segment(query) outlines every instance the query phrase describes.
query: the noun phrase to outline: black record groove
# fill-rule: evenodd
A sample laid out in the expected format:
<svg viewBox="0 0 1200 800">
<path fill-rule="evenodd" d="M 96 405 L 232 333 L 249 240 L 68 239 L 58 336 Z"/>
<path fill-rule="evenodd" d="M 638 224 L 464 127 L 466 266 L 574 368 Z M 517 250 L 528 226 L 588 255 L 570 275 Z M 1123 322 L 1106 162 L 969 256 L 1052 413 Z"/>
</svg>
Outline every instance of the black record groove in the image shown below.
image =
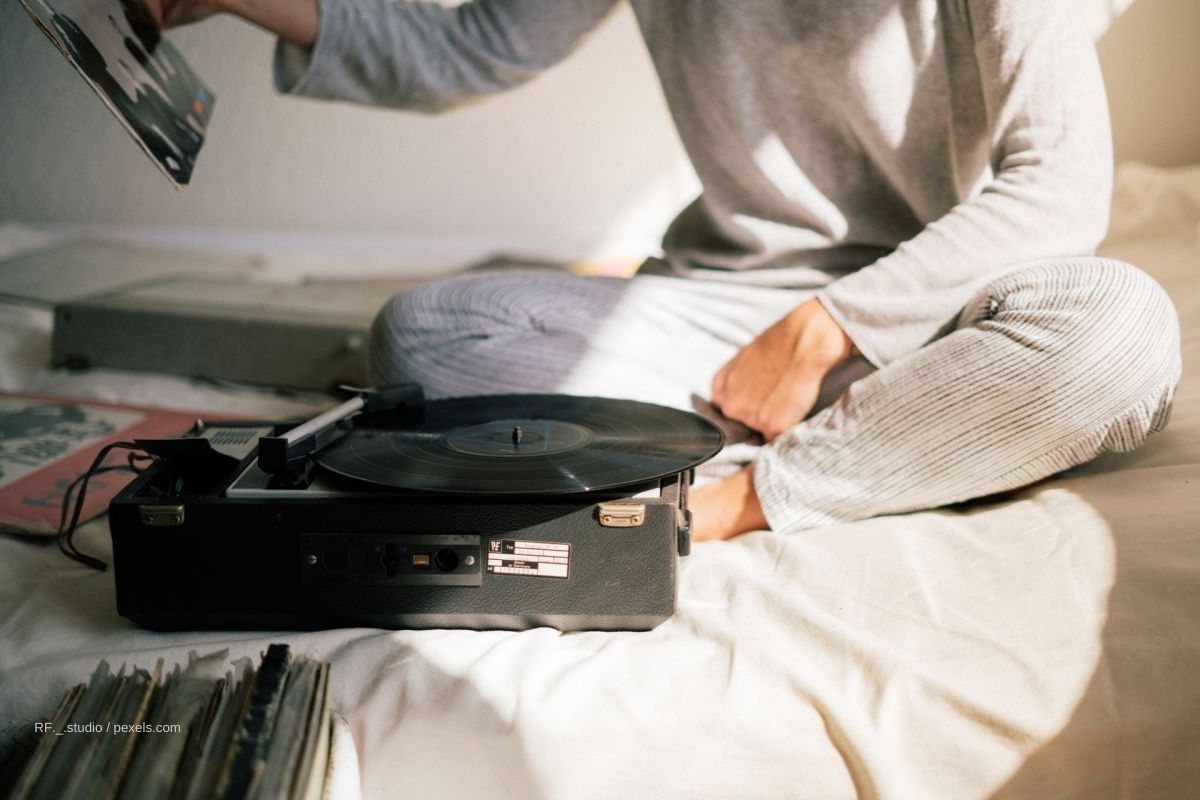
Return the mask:
<svg viewBox="0 0 1200 800">
<path fill-rule="evenodd" d="M 696 414 L 634 401 L 554 395 L 498 395 L 427 401 L 420 421 L 404 423 L 386 415 L 362 415 L 346 435 L 314 456 L 319 465 L 330 472 L 372 484 L 408 490 L 466 494 L 517 495 L 585 493 L 643 483 L 692 468 L 714 456 L 723 446 L 723 436 L 716 426 Z"/>
</svg>

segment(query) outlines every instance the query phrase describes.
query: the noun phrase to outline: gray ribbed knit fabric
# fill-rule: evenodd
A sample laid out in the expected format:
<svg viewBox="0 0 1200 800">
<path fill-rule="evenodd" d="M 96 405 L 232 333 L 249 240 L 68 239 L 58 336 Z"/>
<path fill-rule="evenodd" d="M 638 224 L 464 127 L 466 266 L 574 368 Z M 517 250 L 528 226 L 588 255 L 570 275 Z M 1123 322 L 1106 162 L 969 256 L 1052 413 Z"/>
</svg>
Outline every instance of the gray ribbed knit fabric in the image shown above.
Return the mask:
<svg viewBox="0 0 1200 800">
<path fill-rule="evenodd" d="M 820 412 L 761 450 L 745 445 L 730 453 L 755 462 L 756 488 L 772 528 L 789 529 L 945 504 L 1026 484 L 1110 449 L 1129 449 L 1165 423 L 1179 371 L 1178 328 L 1171 304 L 1153 281 L 1130 266 L 1088 257 L 1106 226 L 1112 172 L 1107 114 L 1094 51 L 1062 3 L 1032 0 L 631 0 L 673 114 L 704 191 L 674 222 L 664 238 L 663 271 L 691 278 L 588 279 L 547 273 L 466 277 L 428 286 L 393 300 L 375 324 L 371 355 L 378 380 L 419 380 L 432 395 L 544 390 L 638 398 L 690 408 L 707 395 L 712 374 L 757 334 L 805 298 L 818 296 L 864 353 L 827 379 Z M 518 84 L 564 57 L 612 7 L 615 0 L 479 0 L 454 8 L 388 0 L 321 0 L 321 27 L 311 55 L 280 45 L 275 74 L 280 89 L 317 97 L 435 111 Z"/>
<path fill-rule="evenodd" d="M 726 460 L 754 461 L 756 489 L 772 529 L 787 530 L 943 505 L 1022 486 L 1089 459 L 1106 449 L 1129 450 L 1166 424 L 1180 369 L 1178 320 L 1167 296 L 1155 282 L 1133 267 L 1103 258 L 1049 260 L 1006 274 L 987 285 L 968 303 L 952 333 L 875 372 L 858 360 L 833 373 L 816 414 L 766 447 L 743 443 L 728 449 Z M 372 369 L 379 382 L 417 381 L 433 396 L 546 391 L 630 398 L 701 410 L 713 372 L 770 324 L 811 292 L 652 276 L 624 280 L 549 273 L 462 276 L 431 284 L 395 298 L 378 317 L 372 336 Z"/>
<path fill-rule="evenodd" d="M 945 330 L 983 281 L 1005 269 L 1036 259 L 1090 254 L 1105 232 L 1111 186 L 1111 146 L 1104 92 L 1093 47 L 1068 2 L 1032 0 L 631 0 L 678 130 L 704 191 L 672 224 L 664 240 L 666 261 L 674 272 L 758 284 L 823 289 L 821 299 L 872 363 L 879 367 L 918 348 Z M 436 112 L 517 85 L 565 57 L 610 9 L 616 0 L 478 0 L 455 7 L 387 0 L 320 0 L 320 28 L 312 56 L 280 46 L 276 76 L 279 88 L 310 96 Z"/>
</svg>

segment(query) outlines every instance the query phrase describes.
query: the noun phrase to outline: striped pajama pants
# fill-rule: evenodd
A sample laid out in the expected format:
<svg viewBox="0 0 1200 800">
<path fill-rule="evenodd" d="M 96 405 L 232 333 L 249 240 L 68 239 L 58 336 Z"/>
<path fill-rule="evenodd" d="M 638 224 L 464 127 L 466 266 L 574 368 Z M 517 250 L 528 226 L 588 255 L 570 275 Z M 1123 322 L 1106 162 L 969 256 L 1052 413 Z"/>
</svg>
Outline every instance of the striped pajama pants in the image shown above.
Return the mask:
<svg viewBox="0 0 1200 800">
<path fill-rule="evenodd" d="M 1166 424 L 1180 369 L 1178 321 L 1168 297 L 1150 277 L 1128 265 L 1099 257 L 1042 261 L 993 277 L 962 310 L 951 331 L 918 350 L 877 370 L 860 358 L 843 364 L 825 379 L 817 406 L 808 418 L 767 445 L 737 425 L 727 426 L 733 442 L 719 460 L 726 465 L 753 462 L 756 490 L 771 529 L 787 530 L 935 507 L 1017 488 L 1091 459 L 1105 450 L 1129 451 Z M 550 392 L 635 399 L 704 412 L 713 374 L 740 349 L 813 292 L 647 275 L 627 280 L 543 271 L 465 275 L 429 284 L 393 298 L 379 314 L 371 334 L 371 366 L 377 383 L 417 381 L 431 398 L 472 394 Z"/>
</svg>

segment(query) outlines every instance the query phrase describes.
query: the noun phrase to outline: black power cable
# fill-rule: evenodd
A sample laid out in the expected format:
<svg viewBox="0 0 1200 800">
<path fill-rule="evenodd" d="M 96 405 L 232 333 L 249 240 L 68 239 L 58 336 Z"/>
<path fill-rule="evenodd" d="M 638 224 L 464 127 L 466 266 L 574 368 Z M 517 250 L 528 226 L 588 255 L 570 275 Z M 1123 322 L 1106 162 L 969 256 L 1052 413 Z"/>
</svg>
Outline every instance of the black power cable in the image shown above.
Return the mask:
<svg viewBox="0 0 1200 800">
<path fill-rule="evenodd" d="M 108 472 L 126 471 L 140 474 L 145 469 L 136 462 L 148 460 L 159 466 L 168 481 L 167 494 L 173 494 L 179 490 L 179 479 L 168 463 L 157 456 L 145 453 L 134 442 L 115 442 L 102 447 L 88 470 L 73 480 L 65 490 L 56 539 L 60 550 L 68 557 L 99 571 L 105 571 L 108 565 L 102 560 L 83 553 L 74 545 L 73 537 L 78 527 L 86 496 L 88 484 L 93 477 Z M 130 450 L 126 464 L 106 465 L 102 464 L 111 452 L 118 449 Z M 68 523 L 68 511 L 72 506 L 72 497 L 77 487 L 79 493 L 74 497 L 73 510 Z"/>
</svg>

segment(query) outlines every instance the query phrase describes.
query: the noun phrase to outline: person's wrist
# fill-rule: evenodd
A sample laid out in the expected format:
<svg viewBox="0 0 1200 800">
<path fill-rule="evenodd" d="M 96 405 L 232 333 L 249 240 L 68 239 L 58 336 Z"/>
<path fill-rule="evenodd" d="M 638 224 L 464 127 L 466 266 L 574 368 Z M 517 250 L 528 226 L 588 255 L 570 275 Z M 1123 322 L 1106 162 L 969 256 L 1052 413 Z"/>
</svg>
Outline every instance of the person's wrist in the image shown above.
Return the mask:
<svg viewBox="0 0 1200 800">
<path fill-rule="evenodd" d="M 797 306 L 789 315 L 793 324 L 797 326 L 804 346 L 802 351 L 806 359 L 819 364 L 828 370 L 848 359 L 854 351 L 854 343 L 840 325 L 829 313 L 818 299 L 814 298 Z"/>
<path fill-rule="evenodd" d="M 234 15 L 275 35 L 287 42 L 309 51 L 314 46 L 319 27 L 319 0 L 209 0 L 213 9 L 220 7 L 222 11 Z"/>
</svg>

